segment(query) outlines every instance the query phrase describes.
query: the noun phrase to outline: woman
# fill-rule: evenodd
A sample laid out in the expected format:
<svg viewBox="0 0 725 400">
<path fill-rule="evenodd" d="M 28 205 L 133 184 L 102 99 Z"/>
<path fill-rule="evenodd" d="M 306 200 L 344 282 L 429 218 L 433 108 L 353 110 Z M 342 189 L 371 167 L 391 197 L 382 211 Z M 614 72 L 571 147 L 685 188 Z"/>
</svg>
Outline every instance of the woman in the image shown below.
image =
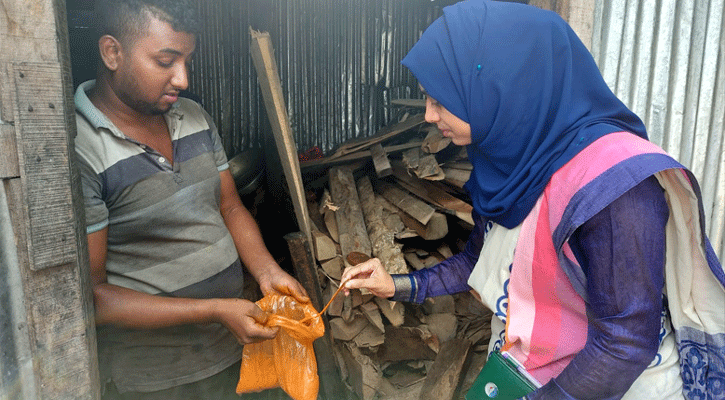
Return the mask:
<svg viewBox="0 0 725 400">
<path fill-rule="evenodd" d="M 426 120 L 436 126 L 457 145 L 466 145 L 473 171 L 466 185 L 474 207 L 475 226 L 464 251 L 432 268 L 405 275 L 388 275 L 376 258 L 344 272 L 345 290 L 366 287 L 378 296 L 420 303 L 427 297 L 473 289 L 494 312 L 490 350 L 504 349 L 518 359 L 543 386 L 527 396 L 531 399 L 638 399 L 725 398 L 725 274 L 705 235 L 697 182 L 692 175 L 648 139 L 642 122 L 609 90 L 592 58 L 570 27 L 554 13 L 519 4 L 478 0 L 469 0 L 444 8 L 443 15 L 429 27 L 402 62 L 412 71 L 426 94 Z"/>
</svg>

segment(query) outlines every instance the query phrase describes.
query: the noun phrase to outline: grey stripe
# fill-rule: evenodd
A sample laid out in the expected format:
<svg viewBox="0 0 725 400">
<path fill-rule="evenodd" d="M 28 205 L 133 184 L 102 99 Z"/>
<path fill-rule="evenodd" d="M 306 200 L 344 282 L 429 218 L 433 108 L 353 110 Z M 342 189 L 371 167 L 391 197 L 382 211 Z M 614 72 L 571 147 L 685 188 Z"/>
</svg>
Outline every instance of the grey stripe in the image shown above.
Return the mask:
<svg viewBox="0 0 725 400">
<path fill-rule="evenodd" d="M 211 179 L 184 189 L 170 196 L 166 201 L 154 202 L 139 210 L 120 214 L 112 213 L 109 222 L 109 239 L 108 243 L 109 257 L 120 264 L 137 265 L 139 257 L 148 257 L 150 265 L 166 262 L 166 260 L 184 256 L 218 241 L 229 233 L 218 209 L 219 205 L 218 190 L 207 188 L 215 183 Z M 198 191 L 204 193 L 203 198 L 190 202 L 184 199 L 191 198 Z M 166 249 L 163 255 L 159 254 L 155 246 Z M 169 247 L 174 250 L 169 254 Z"/>
<path fill-rule="evenodd" d="M 398 301 L 413 302 L 415 299 L 415 295 L 417 291 L 411 282 L 412 276 L 408 274 L 393 274 L 392 276 L 395 287 L 395 293 L 390 299 L 394 301 Z"/>
<path fill-rule="evenodd" d="M 143 260 L 145 264 L 134 263 L 130 264 L 118 262 L 118 257 L 114 254 L 113 260 L 108 262 L 107 270 L 117 276 L 109 276 L 109 283 L 154 294 L 161 292 L 170 293 L 205 280 L 217 274 L 227 268 L 238 258 L 231 235 L 227 235 L 212 245 L 200 248 L 196 251 L 180 257 L 173 251 L 169 254 L 155 254 L 155 258 L 147 259 L 145 255 L 130 257 L 139 260 Z M 135 243 L 131 249 L 136 255 L 145 252 L 153 253 L 156 247 L 153 243 Z M 168 245 L 166 250 L 171 250 Z M 189 246 L 185 245 L 187 251 Z"/>
<path fill-rule="evenodd" d="M 210 193 L 218 192 L 219 177 L 217 168 L 211 153 L 204 153 L 192 159 L 177 164 L 178 171 L 163 170 L 156 160 L 152 160 L 149 154 L 140 155 L 140 159 L 133 157 L 118 163 L 100 175 L 105 180 L 103 197 L 112 214 L 127 213 L 134 212 L 165 200 L 181 190 L 201 181 L 205 182 Z M 108 197 L 107 193 L 116 194 Z M 128 197 L 131 192 L 133 197 Z"/>
</svg>

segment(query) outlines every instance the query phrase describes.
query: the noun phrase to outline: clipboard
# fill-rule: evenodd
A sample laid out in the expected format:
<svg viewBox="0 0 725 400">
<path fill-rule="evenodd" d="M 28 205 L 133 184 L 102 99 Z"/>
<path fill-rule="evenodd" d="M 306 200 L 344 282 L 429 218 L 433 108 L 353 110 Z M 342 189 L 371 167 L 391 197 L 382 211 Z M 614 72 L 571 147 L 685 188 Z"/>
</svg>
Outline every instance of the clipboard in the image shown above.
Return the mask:
<svg viewBox="0 0 725 400">
<path fill-rule="evenodd" d="M 541 384 L 528 374 L 521 364 L 508 354 L 495 351 L 490 354 L 486 363 L 471 387 L 465 396 L 465 400 L 485 400 L 489 399 L 506 400 L 516 400 L 537 389 Z"/>
</svg>

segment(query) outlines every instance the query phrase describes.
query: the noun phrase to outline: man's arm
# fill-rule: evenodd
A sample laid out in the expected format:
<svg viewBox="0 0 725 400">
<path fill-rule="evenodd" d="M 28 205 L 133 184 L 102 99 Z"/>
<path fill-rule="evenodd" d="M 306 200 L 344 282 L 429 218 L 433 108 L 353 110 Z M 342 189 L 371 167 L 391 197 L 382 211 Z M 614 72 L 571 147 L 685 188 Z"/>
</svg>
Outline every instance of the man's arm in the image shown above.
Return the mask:
<svg viewBox="0 0 725 400">
<path fill-rule="evenodd" d="M 277 263 L 264 244 L 261 233 L 253 217 L 242 203 L 238 193 L 232 175 L 228 169 L 220 172 L 221 184 L 221 204 L 220 211 L 227 227 L 233 238 L 238 253 L 243 263 L 259 284 L 263 294 L 275 292 L 291 295 L 303 302 L 310 301 L 305 290 L 300 283 L 284 271 Z"/>
<path fill-rule="evenodd" d="M 216 322 L 224 324 L 236 337 L 239 342 L 243 344 L 273 338 L 276 334 L 277 328 L 267 328 L 259 324 L 266 321 L 267 315 L 252 302 L 240 299 L 197 299 L 179 298 L 151 295 L 107 283 L 106 273 L 107 239 L 108 227 L 101 230 L 87 235 L 95 309 L 95 320 L 97 325 L 109 324 L 121 327 L 135 329 L 152 329 L 187 324 L 202 324 Z"/>
</svg>

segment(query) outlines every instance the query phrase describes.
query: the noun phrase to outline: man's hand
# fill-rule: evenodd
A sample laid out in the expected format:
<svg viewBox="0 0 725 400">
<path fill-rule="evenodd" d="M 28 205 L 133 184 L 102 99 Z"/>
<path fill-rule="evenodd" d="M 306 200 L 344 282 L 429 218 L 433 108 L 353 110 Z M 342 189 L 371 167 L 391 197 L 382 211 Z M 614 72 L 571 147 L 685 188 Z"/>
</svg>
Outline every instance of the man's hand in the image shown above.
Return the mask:
<svg viewBox="0 0 725 400">
<path fill-rule="evenodd" d="M 365 288 L 378 297 L 388 298 L 395 294 L 395 286 L 392 277 L 385 269 L 378 258 L 373 258 L 355 266 L 346 268 L 342 275 L 341 282 L 345 282 L 343 291 L 348 295 L 350 289 L 354 289 Z"/>
<path fill-rule="evenodd" d="M 255 303 L 242 299 L 218 299 L 215 318 L 220 322 L 235 336 L 239 343 L 243 345 L 262 341 L 274 338 L 279 331 L 279 327 L 265 327 L 264 324 L 268 318 L 268 314 L 259 308 Z"/>
<path fill-rule="evenodd" d="M 295 279 L 275 264 L 268 267 L 257 276 L 257 281 L 264 296 L 271 293 L 279 293 L 293 297 L 302 303 L 308 303 L 310 300 L 303 286 Z"/>
</svg>

